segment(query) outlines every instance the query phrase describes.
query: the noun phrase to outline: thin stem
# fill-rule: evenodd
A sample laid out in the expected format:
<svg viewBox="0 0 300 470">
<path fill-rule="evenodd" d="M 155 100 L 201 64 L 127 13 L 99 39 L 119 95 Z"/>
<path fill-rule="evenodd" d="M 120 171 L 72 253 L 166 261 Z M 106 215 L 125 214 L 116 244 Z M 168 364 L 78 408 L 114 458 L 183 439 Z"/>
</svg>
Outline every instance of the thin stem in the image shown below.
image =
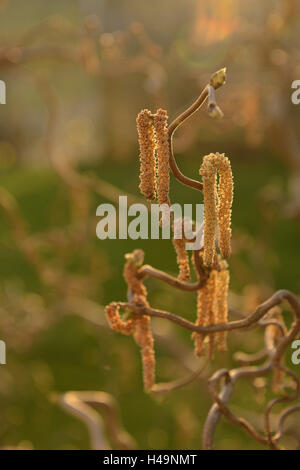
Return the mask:
<svg viewBox="0 0 300 470">
<path fill-rule="evenodd" d="M 187 186 L 189 186 L 197 190 L 202 191 L 203 187 L 202 183 L 198 181 L 192 179 L 184 175 L 179 169 L 174 156 L 173 145 L 173 135 L 177 128 L 191 116 L 200 108 L 207 98 L 208 94 L 209 85 L 206 86 L 200 95 L 193 104 L 182 113 L 172 122 L 168 128 L 169 156 L 169 160 L 170 168 L 175 178 Z"/>
</svg>

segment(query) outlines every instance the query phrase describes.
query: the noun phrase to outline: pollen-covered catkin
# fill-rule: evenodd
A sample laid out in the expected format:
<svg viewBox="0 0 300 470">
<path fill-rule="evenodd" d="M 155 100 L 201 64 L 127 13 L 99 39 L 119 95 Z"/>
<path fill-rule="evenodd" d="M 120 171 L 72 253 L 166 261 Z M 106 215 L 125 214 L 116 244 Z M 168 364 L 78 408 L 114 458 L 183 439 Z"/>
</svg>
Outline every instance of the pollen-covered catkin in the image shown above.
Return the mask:
<svg viewBox="0 0 300 470">
<path fill-rule="evenodd" d="M 142 194 L 149 200 L 154 200 L 156 197 L 156 171 L 155 148 L 154 133 L 153 122 L 150 111 L 145 109 L 138 114 L 136 122 L 137 122 L 137 129 L 139 138 L 140 156 L 140 183 L 139 187 Z"/>
<path fill-rule="evenodd" d="M 202 288 L 198 290 L 197 295 L 197 315 L 196 326 L 204 326 L 212 325 L 216 323 L 216 307 L 215 303 L 216 277 L 216 271 L 212 270 L 210 274 L 209 278 L 205 284 Z M 204 335 L 200 333 L 193 333 L 192 338 L 193 336 L 195 348 L 195 354 L 200 357 L 205 351 Z M 208 337 L 208 343 L 207 354 L 210 359 L 213 357 L 214 343 L 214 334 L 210 334 Z"/>
<path fill-rule="evenodd" d="M 177 256 L 177 263 L 179 267 L 179 274 L 178 278 L 182 281 L 186 281 L 190 280 L 190 272 L 189 259 L 187 251 L 185 246 L 186 242 L 184 238 L 178 239 L 173 238 L 173 244 L 175 248 Z"/>
<path fill-rule="evenodd" d="M 155 362 L 154 345 L 154 341 L 151 329 L 150 322 L 150 317 L 143 315 L 138 319 L 134 336 L 136 343 L 141 347 L 141 351 L 143 368 L 143 376 L 144 386 L 146 390 L 150 390 L 153 386 L 155 382 Z"/>
<path fill-rule="evenodd" d="M 221 261 L 221 270 L 216 273 L 216 322 L 220 324 L 221 323 L 228 323 L 228 298 L 229 278 L 229 273 L 226 261 Z M 217 346 L 219 351 L 224 352 L 227 350 L 227 332 L 226 331 L 222 332 L 216 332 L 216 340 Z"/>
<path fill-rule="evenodd" d="M 169 184 L 170 180 L 169 169 L 169 147 L 168 138 L 167 121 L 168 117 L 167 115 L 167 111 L 159 108 L 154 116 L 154 125 L 156 145 L 157 167 L 157 189 L 158 201 L 160 205 L 164 204 L 170 207 L 169 190 Z M 166 215 L 168 215 L 168 209 L 162 211 L 162 222 L 164 223 L 166 220 Z"/>
<path fill-rule="evenodd" d="M 204 207 L 204 263 L 207 267 L 212 264 L 215 251 L 215 246 L 216 230 L 218 225 L 218 239 L 220 251 L 224 258 L 229 258 L 231 251 L 231 209 L 233 197 L 233 180 L 230 162 L 228 158 L 223 154 L 216 153 L 205 156 L 200 169 L 203 181 Z M 217 174 L 217 170 L 219 173 L 219 183 L 216 187 Z"/>
<path fill-rule="evenodd" d="M 227 259 L 231 253 L 231 210 L 233 198 L 233 180 L 231 166 L 229 159 L 223 154 L 217 154 L 216 155 L 219 173 L 218 196 L 218 210 L 219 246 L 222 256 Z"/>
<path fill-rule="evenodd" d="M 203 261 L 206 266 L 210 266 L 213 262 L 215 251 L 215 243 L 217 219 L 217 197 L 216 174 L 216 170 L 212 163 L 209 155 L 204 158 L 202 165 L 200 169 L 200 173 L 202 176 L 203 184 L 204 206 L 204 250 Z"/>
<path fill-rule="evenodd" d="M 155 382 L 155 364 L 154 341 L 152 334 L 149 317 L 145 315 L 136 315 L 135 322 L 135 330 L 134 337 L 136 342 L 141 348 L 143 371 L 144 386 L 146 390 L 151 389 Z M 147 291 L 141 279 L 138 278 L 138 268 L 143 264 L 144 254 L 142 250 L 136 250 L 132 253 L 126 255 L 127 261 L 124 268 L 124 277 L 128 285 L 131 301 L 136 305 L 145 306 L 149 306 L 147 299 Z"/>
<path fill-rule="evenodd" d="M 216 322 L 216 304 L 215 300 L 216 288 L 216 271 L 213 270 L 211 273 L 207 283 L 208 285 L 208 297 L 209 307 L 208 314 L 209 312 L 208 319 L 208 325 L 214 325 Z M 208 337 L 208 350 L 207 354 L 209 359 L 212 359 L 214 354 L 215 336 L 215 334 L 210 334 Z"/>
</svg>

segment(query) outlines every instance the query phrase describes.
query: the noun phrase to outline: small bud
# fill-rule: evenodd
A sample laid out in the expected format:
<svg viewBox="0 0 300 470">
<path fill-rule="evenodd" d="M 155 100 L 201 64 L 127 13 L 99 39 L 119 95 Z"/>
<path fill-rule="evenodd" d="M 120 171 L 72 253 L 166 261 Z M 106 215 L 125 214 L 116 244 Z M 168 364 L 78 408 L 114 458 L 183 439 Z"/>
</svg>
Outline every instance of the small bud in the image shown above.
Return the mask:
<svg viewBox="0 0 300 470">
<path fill-rule="evenodd" d="M 214 73 L 211 77 L 210 81 L 210 85 L 214 87 L 215 90 L 224 84 L 225 84 L 226 80 L 226 68 L 223 68 Z"/>
</svg>

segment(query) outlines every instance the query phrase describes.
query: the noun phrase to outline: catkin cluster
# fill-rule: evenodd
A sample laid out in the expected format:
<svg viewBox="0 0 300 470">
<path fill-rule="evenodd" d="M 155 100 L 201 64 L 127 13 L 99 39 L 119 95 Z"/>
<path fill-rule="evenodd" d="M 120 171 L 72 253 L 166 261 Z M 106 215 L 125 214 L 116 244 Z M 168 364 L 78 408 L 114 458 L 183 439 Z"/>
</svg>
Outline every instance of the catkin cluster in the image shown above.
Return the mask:
<svg viewBox="0 0 300 470">
<path fill-rule="evenodd" d="M 228 300 L 229 274 L 226 261 L 222 261 L 218 269 L 211 269 L 208 280 L 202 288 L 197 291 L 197 316 L 196 325 L 205 327 L 211 325 L 227 323 L 228 319 Z M 215 345 L 217 346 L 218 350 L 223 352 L 227 350 L 226 335 L 226 331 L 209 334 L 206 339 L 202 333 L 193 333 L 194 344 L 195 346 L 195 355 L 200 356 L 206 352 L 209 359 L 213 357 Z"/>
<path fill-rule="evenodd" d="M 160 109 L 152 116 L 150 111 L 145 109 L 138 114 L 137 121 L 137 128 L 139 137 L 140 157 L 140 189 L 142 194 L 148 199 L 152 200 L 156 199 L 156 193 L 160 205 L 170 205 L 169 194 L 169 150 L 167 120 L 168 120 L 167 111 Z M 163 212 L 163 216 L 167 211 L 167 207 Z"/>
<path fill-rule="evenodd" d="M 140 188 L 141 192 L 147 199 L 152 200 L 156 199 L 156 194 L 159 203 L 162 209 L 162 226 L 170 222 L 170 212 L 169 208 L 170 204 L 169 191 L 170 178 L 169 169 L 169 153 L 168 130 L 167 122 L 168 120 L 167 111 L 159 108 L 156 113 L 152 116 L 149 110 L 143 110 L 138 114 L 137 121 L 137 126 L 139 138 L 140 154 Z M 177 261 L 179 268 L 179 279 L 185 281 L 190 280 L 190 271 L 188 255 L 185 248 L 185 243 L 183 239 L 173 239 L 173 244 L 175 248 L 177 256 Z"/>
<path fill-rule="evenodd" d="M 203 182 L 204 206 L 204 265 L 209 266 L 213 263 L 215 252 L 215 244 L 217 231 L 218 229 L 218 241 L 220 252 L 224 258 L 229 258 L 231 251 L 231 209 L 233 197 L 233 180 L 230 162 L 228 158 L 223 154 L 216 153 L 205 156 L 199 172 L 201 174 Z M 219 181 L 217 186 L 217 171 L 219 174 Z"/>
<path fill-rule="evenodd" d="M 111 328 L 124 334 L 134 334 L 134 338 L 137 344 L 141 347 L 141 351 L 143 368 L 143 377 L 145 389 L 150 390 L 153 386 L 155 382 L 155 364 L 154 343 L 150 323 L 150 318 L 145 315 L 132 313 L 127 321 L 121 319 L 119 312 L 119 303 L 113 302 L 106 307 L 106 315 Z M 124 277 L 128 285 L 130 302 L 139 306 L 148 306 L 147 295 L 147 290 L 143 283 L 138 277 L 138 269 L 141 265 L 143 261 L 143 254 L 142 250 L 136 250 L 131 254 L 126 255 L 127 261 L 124 268 Z M 131 308 L 126 307 L 129 314 Z"/>
</svg>

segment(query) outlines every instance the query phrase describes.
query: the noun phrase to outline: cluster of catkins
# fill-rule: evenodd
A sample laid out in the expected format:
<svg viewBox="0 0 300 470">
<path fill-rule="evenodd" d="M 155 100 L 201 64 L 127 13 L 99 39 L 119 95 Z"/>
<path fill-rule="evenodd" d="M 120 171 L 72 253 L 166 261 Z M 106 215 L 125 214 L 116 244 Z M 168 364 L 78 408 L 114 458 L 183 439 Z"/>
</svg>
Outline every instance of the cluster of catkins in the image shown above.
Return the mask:
<svg viewBox="0 0 300 470">
<path fill-rule="evenodd" d="M 203 287 L 197 291 L 197 316 L 196 325 L 205 327 L 212 325 L 223 323 L 227 323 L 228 319 L 228 300 L 229 274 L 227 262 L 219 259 L 214 268 L 210 270 L 209 276 L 207 281 Z M 193 333 L 195 352 L 196 356 L 202 356 L 205 352 L 211 360 L 213 357 L 215 345 L 221 353 L 227 351 L 227 334 L 225 331 L 209 334 L 206 339 L 202 333 Z"/>
<path fill-rule="evenodd" d="M 167 126 L 167 111 L 159 108 L 154 116 L 149 110 L 145 109 L 137 115 L 137 128 L 139 137 L 140 155 L 140 192 L 149 200 L 155 200 L 157 195 L 158 203 L 170 205 L 169 194 L 169 183 L 170 179 L 169 172 L 169 150 Z"/>
<path fill-rule="evenodd" d="M 145 109 L 137 115 L 137 127 L 139 139 L 140 155 L 140 183 L 139 187 L 141 192 L 148 200 L 153 201 L 157 198 L 158 202 L 162 207 L 162 223 L 163 225 L 169 221 L 170 215 L 169 208 L 170 204 L 169 191 L 170 176 L 169 173 L 169 155 L 168 126 L 167 122 L 168 118 L 166 110 L 158 109 L 156 113 L 152 115 L 149 110 Z M 179 279 L 187 282 L 190 278 L 190 272 L 188 255 L 185 248 L 185 239 L 175 239 L 174 237 L 173 242 L 177 255 L 177 261 L 179 268 Z"/>
<path fill-rule="evenodd" d="M 199 251 L 200 260 L 206 274 L 206 279 L 197 292 L 197 314 L 196 325 L 205 327 L 228 322 L 228 299 L 229 277 L 228 265 L 225 259 L 229 257 L 231 250 L 231 210 L 233 195 L 233 181 L 230 160 L 222 154 L 217 153 L 205 156 L 199 172 L 202 177 L 204 201 L 204 245 Z M 154 342 L 150 326 L 150 317 L 130 308 L 130 303 L 136 307 L 149 307 L 147 299 L 147 291 L 139 274 L 139 270 L 143 263 L 144 255 L 143 250 L 136 250 L 131 254 L 126 255 L 126 262 L 124 270 L 124 277 L 127 283 L 129 303 L 113 302 L 106 307 L 106 315 L 111 328 L 124 334 L 133 334 L 136 342 L 141 348 L 144 384 L 145 389 L 151 390 L 155 382 L 155 367 Z M 153 201 L 157 197 L 159 204 L 168 209 L 170 205 L 169 192 L 169 157 L 170 153 L 167 122 L 167 114 L 165 110 L 159 109 L 155 115 L 147 110 L 142 110 L 137 117 L 137 127 L 139 136 L 140 154 L 140 190 L 146 198 Z M 220 351 L 225 351 L 227 347 L 225 331 L 205 335 L 201 333 L 193 333 L 196 355 L 200 356 L 205 352 L 211 359 L 216 345 Z M 186 249 L 187 239 L 183 236 L 172 240 L 177 254 L 177 262 L 179 266 L 179 279 L 184 282 L 190 279 L 189 260 Z M 162 224 L 166 213 L 170 217 L 169 213 L 162 211 Z M 120 308 L 125 309 L 125 314 L 121 317 Z M 173 228 L 175 232 L 175 222 L 173 220 Z M 220 252 L 216 253 L 216 244 Z"/>
<path fill-rule="evenodd" d="M 216 253 L 216 240 L 223 258 L 229 258 L 231 251 L 231 209 L 233 197 L 233 180 L 230 161 L 224 154 L 211 154 L 204 157 L 199 173 L 202 177 L 204 201 L 204 243 L 202 257 L 203 265 L 209 269 L 209 276 L 207 281 L 197 294 L 197 319 L 196 324 L 200 326 L 206 326 L 228 322 L 228 300 L 229 274 L 227 262 Z M 208 335 L 206 340 L 203 335 L 197 333 L 193 334 L 196 355 L 200 356 L 206 351 L 209 358 L 213 357 L 215 344 L 222 353 L 227 350 L 227 332 L 218 332 Z M 216 179 L 219 172 L 219 181 Z"/>
<path fill-rule="evenodd" d="M 120 303 L 116 302 L 112 302 L 106 308 L 106 313 L 107 319 L 112 329 L 127 335 L 133 334 L 136 342 L 141 348 L 144 386 L 146 390 L 150 390 L 153 386 L 155 382 L 155 366 L 154 341 L 151 329 L 149 316 L 135 313 L 128 307 L 126 307 L 128 318 L 127 320 L 122 319 L 120 315 Z M 138 270 L 142 263 L 144 258 L 144 254 L 142 250 L 136 250 L 132 253 L 126 255 L 126 261 L 124 269 L 124 277 L 127 283 L 129 291 L 128 296 L 133 304 L 137 306 L 145 307 L 149 306 L 147 299 L 147 290 L 143 283 L 139 278 L 138 274 Z"/>
</svg>

